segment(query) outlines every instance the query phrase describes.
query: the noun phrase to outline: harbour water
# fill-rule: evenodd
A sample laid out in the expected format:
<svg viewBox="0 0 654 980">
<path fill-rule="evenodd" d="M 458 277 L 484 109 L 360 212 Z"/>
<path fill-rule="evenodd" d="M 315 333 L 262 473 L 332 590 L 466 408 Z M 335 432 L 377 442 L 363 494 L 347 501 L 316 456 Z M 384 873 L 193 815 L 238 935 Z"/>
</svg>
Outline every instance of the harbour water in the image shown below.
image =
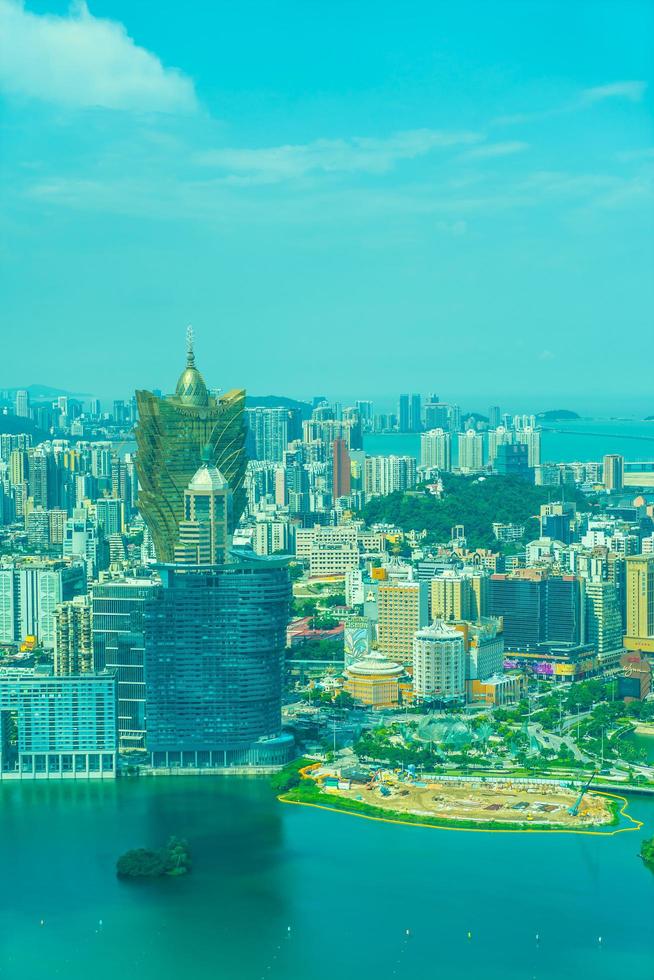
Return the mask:
<svg viewBox="0 0 654 980">
<path fill-rule="evenodd" d="M 612 836 L 465 833 L 371 822 L 346 815 L 278 803 L 264 779 L 175 777 L 126 779 L 111 783 L 6 783 L 0 786 L 2 892 L 0 898 L 0 977 L 10 980 L 114 980 L 118 977 L 146 980 L 279 980 L 438 977 L 454 980 L 576 980 L 583 975 L 599 980 L 652 980 L 654 961 L 654 878 L 637 856 L 641 838 L 654 832 L 654 799 L 633 798 L 629 811 L 646 823 L 640 831 Z M 128 848 L 159 845 L 172 833 L 188 838 L 195 866 L 185 878 L 123 883 L 115 877 L 115 859 Z"/>
<path fill-rule="evenodd" d="M 600 461 L 605 454 L 616 453 L 623 455 L 629 461 L 654 461 L 654 422 L 606 419 L 580 419 L 575 421 L 550 423 L 543 429 L 541 451 L 543 462 L 577 462 Z M 420 435 L 392 433 L 377 435 L 373 434 L 364 436 L 364 449 L 371 454 L 391 454 L 420 456 Z"/>
</svg>

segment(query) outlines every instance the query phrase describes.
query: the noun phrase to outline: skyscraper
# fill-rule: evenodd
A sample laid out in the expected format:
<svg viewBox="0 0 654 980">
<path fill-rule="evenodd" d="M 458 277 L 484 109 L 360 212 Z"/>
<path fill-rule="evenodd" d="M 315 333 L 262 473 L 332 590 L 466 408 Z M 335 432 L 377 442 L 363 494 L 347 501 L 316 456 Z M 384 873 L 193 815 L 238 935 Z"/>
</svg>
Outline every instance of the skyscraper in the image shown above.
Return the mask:
<svg viewBox="0 0 654 980">
<path fill-rule="evenodd" d="M 143 751 L 145 747 L 145 725 L 144 626 L 145 609 L 159 588 L 159 582 L 147 579 L 126 579 L 121 581 L 94 584 L 92 594 L 93 655 L 95 669 L 115 672 L 117 679 L 119 745 L 121 751 Z"/>
<path fill-rule="evenodd" d="M 471 473 L 482 469 L 483 463 L 483 443 L 482 436 L 472 429 L 468 429 L 464 434 L 460 433 L 458 436 L 458 466 L 461 471 L 467 473 Z"/>
<path fill-rule="evenodd" d="M 210 445 L 214 462 L 230 485 L 233 493 L 233 521 L 238 522 L 246 501 L 244 486 L 246 459 L 244 448 L 245 432 L 243 420 L 245 394 L 244 390 L 234 390 L 215 398 L 209 395 L 204 379 L 196 367 L 191 334 L 188 336 L 187 365 L 178 380 L 175 395 L 160 397 L 149 391 L 136 392 L 139 418 L 135 431 L 138 450 L 135 459 L 140 488 L 138 499 L 138 507 L 150 531 L 158 560 L 172 562 L 179 534 L 179 524 L 184 518 L 184 493 L 201 463 L 203 447 Z"/>
<path fill-rule="evenodd" d="M 30 400 L 28 391 L 24 390 L 17 390 L 15 398 L 15 412 L 16 416 L 24 418 L 30 418 Z"/>
<path fill-rule="evenodd" d="M 349 496 L 351 488 L 351 473 L 350 458 L 346 444 L 343 439 L 335 439 L 333 443 L 333 496 L 334 500 L 345 496 Z"/>
<path fill-rule="evenodd" d="M 627 649 L 654 653 L 654 554 L 630 556 L 626 558 L 626 633 L 624 644 Z"/>
<path fill-rule="evenodd" d="M 216 466 L 211 463 L 211 447 L 207 446 L 203 452 L 203 463 L 193 477 L 184 495 L 184 520 L 180 522 L 179 539 L 174 552 L 175 562 L 189 564 L 216 564 L 225 561 L 231 544 L 233 497 L 227 482 Z"/>
<path fill-rule="evenodd" d="M 617 454 L 608 454 L 603 457 L 603 480 L 604 486 L 607 491 L 619 491 L 623 489 L 624 475 L 624 457 Z"/>
<path fill-rule="evenodd" d="M 451 470 L 451 434 L 440 428 L 436 428 L 421 434 L 421 454 L 420 463 L 421 467 L 427 470 L 435 469 L 447 471 Z"/>
<path fill-rule="evenodd" d="M 268 559 L 245 559 L 224 565 L 192 568 L 159 566 L 164 586 L 147 609 L 145 618 L 147 710 L 147 744 L 155 767 L 221 768 L 238 765 L 278 765 L 287 761 L 292 747 L 292 738 L 281 734 L 282 669 L 290 592 L 288 569 L 283 561 Z"/>
</svg>

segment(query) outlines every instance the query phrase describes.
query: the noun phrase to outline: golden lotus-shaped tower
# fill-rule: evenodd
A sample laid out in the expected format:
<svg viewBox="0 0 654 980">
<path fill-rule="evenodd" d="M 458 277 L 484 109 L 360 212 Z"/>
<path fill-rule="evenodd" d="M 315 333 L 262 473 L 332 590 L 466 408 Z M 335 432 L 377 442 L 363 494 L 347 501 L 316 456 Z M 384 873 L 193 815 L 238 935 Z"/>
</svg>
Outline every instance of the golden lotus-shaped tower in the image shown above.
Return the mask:
<svg viewBox="0 0 654 980">
<path fill-rule="evenodd" d="M 139 482 L 138 507 L 151 534 L 157 559 L 163 562 L 172 562 L 179 535 L 179 525 L 184 519 L 184 493 L 209 451 L 213 461 L 228 482 L 233 494 L 233 523 L 238 522 L 245 505 L 244 479 L 246 466 L 244 416 L 245 390 L 235 389 L 217 397 L 210 396 L 203 378 L 195 364 L 192 335 L 189 330 L 187 345 L 187 363 L 179 379 L 174 395 L 160 397 L 149 391 L 136 391 L 138 420 L 135 431 L 137 446 L 135 461 Z"/>
</svg>

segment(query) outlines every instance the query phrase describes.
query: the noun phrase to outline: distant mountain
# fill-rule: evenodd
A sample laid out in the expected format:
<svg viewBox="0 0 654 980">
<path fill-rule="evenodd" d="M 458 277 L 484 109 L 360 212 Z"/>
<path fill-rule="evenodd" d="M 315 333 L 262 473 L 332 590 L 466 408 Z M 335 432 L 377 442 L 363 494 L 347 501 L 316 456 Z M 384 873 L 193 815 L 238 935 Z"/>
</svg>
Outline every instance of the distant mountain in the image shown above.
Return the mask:
<svg viewBox="0 0 654 980">
<path fill-rule="evenodd" d="M 246 407 L 251 408 L 257 407 L 274 408 L 280 407 L 291 409 L 299 409 L 302 419 L 307 419 L 311 417 L 312 408 L 311 404 L 289 398 L 282 396 L 269 395 L 265 396 L 246 396 Z"/>
<path fill-rule="evenodd" d="M 541 421 L 557 421 L 576 420 L 581 418 L 576 412 L 562 409 L 544 411 L 537 414 L 536 418 Z"/>
<path fill-rule="evenodd" d="M 28 391 L 31 401 L 50 400 L 60 396 L 64 396 L 78 399 L 91 397 L 89 393 L 73 392 L 67 390 L 39 384 L 34 384 L 23 387 L 19 386 L 11 388 L 5 389 L 10 395 L 15 396 L 16 391 L 21 390 Z"/>
</svg>

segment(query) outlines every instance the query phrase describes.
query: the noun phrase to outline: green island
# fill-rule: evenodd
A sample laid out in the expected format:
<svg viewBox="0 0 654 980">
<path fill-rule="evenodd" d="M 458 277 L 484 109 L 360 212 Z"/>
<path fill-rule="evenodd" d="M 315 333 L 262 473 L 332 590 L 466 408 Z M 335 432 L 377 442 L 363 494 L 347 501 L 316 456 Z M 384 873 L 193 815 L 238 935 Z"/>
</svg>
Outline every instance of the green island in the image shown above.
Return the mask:
<svg viewBox="0 0 654 980">
<path fill-rule="evenodd" d="M 186 841 L 171 835 L 165 847 L 155 850 L 143 848 L 133 849 L 126 852 L 118 859 L 116 866 L 117 877 L 126 879 L 145 878 L 154 878 L 164 876 L 179 876 L 190 872 L 190 851 Z"/>
<path fill-rule="evenodd" d="M 654 837 L 642 841 L 640 851 L 640 856 L 647 867 L 654 872 Z"/>
</svg>

